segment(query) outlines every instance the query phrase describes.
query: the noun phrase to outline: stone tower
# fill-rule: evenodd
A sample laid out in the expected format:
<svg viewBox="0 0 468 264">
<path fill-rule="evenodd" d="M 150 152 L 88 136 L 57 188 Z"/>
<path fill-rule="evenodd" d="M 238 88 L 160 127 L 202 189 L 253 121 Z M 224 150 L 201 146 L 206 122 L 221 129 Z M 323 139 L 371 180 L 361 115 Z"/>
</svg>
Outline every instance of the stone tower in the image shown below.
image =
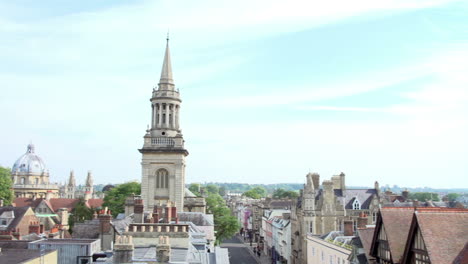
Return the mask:
<svg viewBox="0 0 468 264">
<path fill-rule="evenodd" d="M 74 170 L 70 171 L 70 174 L 68 183 L 66 187 L 66 198 L 75 198 L 76 183 L 74 175 Z"/>
<path fill-rule="evenodd" d="M 174 202 L 178 210 L 182 211 L 184 207 L 185 181 L 185 158 L 189 153 L 184 147 L 184 141 L 179 124 L 181 99 L 178 91 L 175 87 L 173 79 L 169 46 L 169 39 L 167 39 L 166 48 L 160 80 L 157 88 L 153 89 L 151 100 L 151 126 L 147 129 L 144 139 L 143 147 L 139 150 L 142 155 L 142 186 L 141 195 L 144 202 L 144 210 L 152 210 L 154 205 L 165 204 L 169 201 Z"/>
<path fill-rule="evenodd" d="M 86 182 L 84 190 L 84 199 L 87 200 L 91 199 L 93 195 L 93 180 L 91 171 L 88 171 L 87 178 L 86 177 Z"/>
</svg>

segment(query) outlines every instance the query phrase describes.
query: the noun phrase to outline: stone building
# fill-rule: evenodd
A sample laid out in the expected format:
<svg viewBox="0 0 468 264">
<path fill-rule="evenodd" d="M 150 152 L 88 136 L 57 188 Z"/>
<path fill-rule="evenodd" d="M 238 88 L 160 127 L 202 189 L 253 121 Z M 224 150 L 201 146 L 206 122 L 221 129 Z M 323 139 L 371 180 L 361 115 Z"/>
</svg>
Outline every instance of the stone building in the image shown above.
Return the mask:
<svg viewBox="0 0 468 264">
<path fill-rule="evenodd" d="M 94 192 L 92 171 L 88 171 L 84 187 L 80 188 L 76 184 L 75 175 L 73 169 L 70 173 L 68 182 L 65 184 L 60 186 L 59 194 L 61 198 L 67 198 L 71 199 L 82 198 L 86 200 L 98 198 L 95 192 Z"/>
<path fill-rule="evenodd" d="M 49 173 L 43 160 L 39 156 L 35 154 L 35 146 L 32 144 L 28 144 L 26 153 L 17 159 L 12 168 L 11 174 L 13 185 L 13 189 L 15 197 L 38 198 L 45 198 L 46 196 L 55 197 L 53 198 L 59 197 L 59 186 L 56 184 L 49 183 Z"/>
<path fill-rule="evenodd" d="M 151 124 L 148 128 L 144 137 L 144 142 L 143 147 L 139 150 L 142 155 L 142 184 L 141 197 L 144 202 L 144 211 L 150 211 L 157 205 L 163 205 L 172 201 L 179 210 L 205 213 L 206 204 L 204 198 L 197 197 L 185 188 L 185 157 L 189 154 L 184 145 L 184 140 L 179 122 L 180 118 L 180 113 L 181 101 L 179 90 L 175 88 L 172 71 L 171 59 L 169 45 L 169 39 L 167 39 L 165 54 L 160 78 L 158 88 L 153 88 L 151 100 Z"/>
<path fill-rule="evenodd" d="M 344 231 L 344 220 L 352 220 L 354 232 L 357 229 L 358 219 L 361 214 L 365 215 L 369 224 L 375 222 L 378 210 L 382 203 L 380 196 L 380 191 L 377 181 L 372 189 L 347 189 L 345 183 L 345 173 L 333 176 L 330 180 L 323 181 L 320 187 L 320 176 L 316 173 L 310 173 L 306 176 L 307 182 L 301 191 L 296 205 L 292 207 L 291 216 L 292 238 L 291 236 L 292 252 L 291 263 L 306 263 L 307 255 L 307 251 L 305 242 L 307 234 L 320 235 L 328 233 L 332 231 Z"/>
<path fill-rule="evenodd" d="M 50 182 L 50 175 L 42 158 L 35 153 L 35 146 L 32 144 L 28 144 L 26 153 L 19 157 L 12 167 L 11 176 L 13 184 L 12 187 L 16 198 L 30 198 L 35 199 L 42 198 L 46 199 L 55 198 L 68 198 L 72 199 L 77 198 L 83 198 L 86 200 L 98 198 L 94 192 L 92 172 L 88 171 L 84 188 L 80 188 L 76 184 L 75 176 L 73 171 L 70 172 L 69 180 L 67 184 L 61 185 Z"/>
</svg>

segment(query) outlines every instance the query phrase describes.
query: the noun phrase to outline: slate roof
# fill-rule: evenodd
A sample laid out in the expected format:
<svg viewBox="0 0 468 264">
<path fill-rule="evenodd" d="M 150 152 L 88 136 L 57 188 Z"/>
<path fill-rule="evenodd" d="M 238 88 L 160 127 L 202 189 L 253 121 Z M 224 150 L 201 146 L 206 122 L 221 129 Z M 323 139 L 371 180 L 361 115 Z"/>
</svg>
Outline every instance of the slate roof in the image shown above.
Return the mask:
<svg viewBox="0 0 468 264">
<path fill-rule="evenodd" d="M 361 209 L 369 209 L 372 200 L 372 196 L 377 194 L 376 190 L 374 189 L 347 189 L 340 195 L 344 196 L 345 200 L 345 209 L 353 209 L 353 203 L 357 198 L 361 205 Z M 341 190 L 335 190 L 335 195 L 339 196 L 336 191 L 343 191 Z"/>
<path fill-rule="evenodd" d="M 7 206 L 5 207 L 0 207 L 0 214 L 1 216 L 4 212 L 5 213 L 13 212 L 14 216 L 14 218 L 4 230 L 9 230 L 16 229 L 17 226 L 21 221 L 24 215 L 27 211 L 30 208 L 26 206 L 24 207 L 17 207 Z"/>
<path fill-rule="evenodd" d="M 466 257 L 466 247 L 468 240 L 468 209 L 440 209 L 436 210 L 424 209 L 418 209 L 415 214 L 416 219 L 432 264 L 448 264 L 453 262 L 463 251 Z M 460 263 L 468 263 L 467 261 Z"/>
<path fill-rule="evenodd" d="M 98 219 L 94 219 L 92 220 L 87 220 L 83 223 L 75 223 L 73 230 L 72 237 L 75 238 L 81 238 L 94 239 L 99 238 L 100 226 L 99 220 Z"/>
<path fill-rule="evenodd" d="M 179 221 L 187 222 L 191 222 L 197 226 L 213 226 L 214 224 L 212 220 L 208 218 L 205 214 L 197 212 L 178 212 L 177 215 L 179 219 Z"/>
<path fill-rule="evenodd" d="M 399 263 L 401 258 L 403 255 L 414 211 L 414 208 L 398 207 L 391 207 L 387 208 L 381 208 L 380 211 L 379 217 L 373 239 L 372 246 L 374 246 L 376 237 L 380 229 L 378 229 L 382 226 L 384 227 L 387 237 L 390 251 L 392 259 L 395 263 Z"/>
</svg>

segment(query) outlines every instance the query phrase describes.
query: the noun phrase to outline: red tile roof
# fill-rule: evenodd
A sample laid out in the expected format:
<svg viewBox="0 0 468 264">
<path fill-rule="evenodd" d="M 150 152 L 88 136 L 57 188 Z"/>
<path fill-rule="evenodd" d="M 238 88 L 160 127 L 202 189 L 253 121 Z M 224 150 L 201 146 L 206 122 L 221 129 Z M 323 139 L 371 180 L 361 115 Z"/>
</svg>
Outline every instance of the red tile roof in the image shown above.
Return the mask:
<svg viewBox="0 0 468 264">
<path fill-rule="evenodd" d="M 105 202 L 104 201 L 103 199 L 89 199 L 87 202 L 88 207 L 93 208 L 98 208 L 103 206 L 101 205 Z"/>
<path fill-rule="evenodd" d="M 35 209 L 35 207 L 37 207 L 42 200 L 43 199 L 34 199 L 34 200 L 31 198 L 15 198 L 13 202 L 13 205 L 16 207 L 22 207 L 29 206 Z"/>
<path fill-rule="evenodd" d="M 34 209 L 44 200 L 51 209 L 56 212 L 61 208 L 66 208 L 70 212 L 73 210 L 80 199 L 60 198 L 52 198 L 48 201 L 41 198 L 37 199 L 25 198 L 16 198 L 14 201 L 14 205 L 17 207 L 31 206 Z M 89 199 L 87 202 L 87 206 L 92 208 L 96 208 L 101 207 L 103 203 L 103 199 Z"/>
<path fill-rule="evenodd" d="M 400 263 L 401 258 L 403 255 L 414 211 L 414 208 L 398 208 L 392 207 L 390 208 L 381 208 L 380 213 L 383 224 L 388 241 L 390 252 L 394 263 Z"/>
<path fill-rule="evenodd" d="M 415 215 L 427 250 L 432 264 L 446 264 L 453 263 L 458 256 L 466 249 L 466 245 L 468 241 L 468 209 L 449 209 L 436 210 L 418 209 Z"/>
<path fill-rule="evenodd" d="M 360 239 L 363 246 L 364 251 L 365 249 L 365 254 L 368 260 L 370 257 L 370 251 L 374 233 L 375 228 L 374 227 L 370 227 L 368 228 L 359 228 L 358 231 L 358 235 Z"/>
</svg>

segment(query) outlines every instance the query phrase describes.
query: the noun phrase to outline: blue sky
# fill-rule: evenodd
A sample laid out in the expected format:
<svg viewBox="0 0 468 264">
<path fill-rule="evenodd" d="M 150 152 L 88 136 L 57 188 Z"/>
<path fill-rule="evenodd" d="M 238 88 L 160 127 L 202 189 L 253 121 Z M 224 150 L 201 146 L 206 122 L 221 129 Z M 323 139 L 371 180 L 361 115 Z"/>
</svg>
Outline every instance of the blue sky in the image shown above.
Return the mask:
<svg viewBox="0 0 468 264">
<path fill-rule="evenodd" d="M 50 169 L 52 181 L 65 181 L 72 168 L 79 182 L 84 182 L 87 170 L 92 170 L 97 183 L 117 183 L 140 178 L 140 147 L 150 116 L 149 96 L 158 81 L 164 52 L 166 32 L 169 28 L 174 77 L 183 99 L 181 123 L 188 151 L 186 178 L 188 182 L 218 181 L 260 183 L 303 182 L 308 171 L 318 172 L 325 179 L 344 171 L 349 185 L 396 184 L 401 186 L 466 187 L 468 171 L 468 16 L 468 4 L 464 1 L 435 0 L 413 1 L 289 1 L 287 5 L 282 1 L 113 1 L 0 1 L 0 110 L 3 127 L 0 131 L 0 165 L 11 166 L 32 141 Z"/>
</svg>

